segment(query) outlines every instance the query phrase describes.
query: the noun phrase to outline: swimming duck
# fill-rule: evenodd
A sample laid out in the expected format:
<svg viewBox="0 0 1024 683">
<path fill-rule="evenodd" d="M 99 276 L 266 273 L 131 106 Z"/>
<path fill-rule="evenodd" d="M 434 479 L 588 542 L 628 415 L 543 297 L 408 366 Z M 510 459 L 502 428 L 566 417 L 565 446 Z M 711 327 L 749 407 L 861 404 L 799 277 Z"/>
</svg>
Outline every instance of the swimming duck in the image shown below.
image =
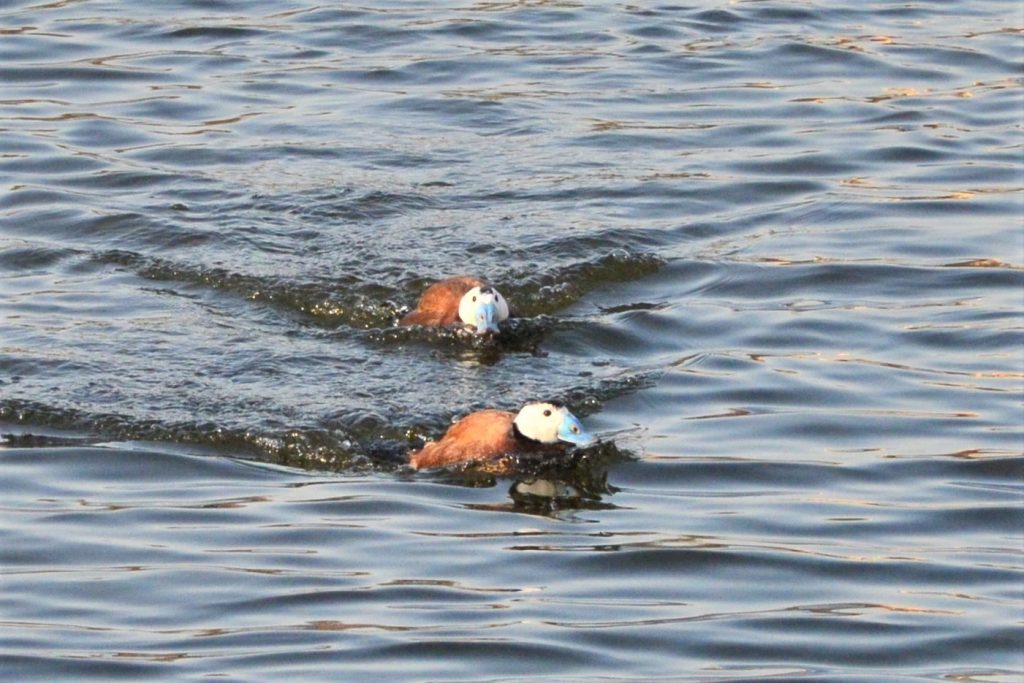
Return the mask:
<svg viewBox="0 0 1024 683">
<path fill-rule="evenodd" d="M 460 321 L 468 327 L 474 327 L 478 334 L 499 332 L 498 325 L 510 316 L 507 303 L 497 290 L 478 278 L 467 276 L 456 276 L 433 284 L 423 293 L 415 309 L 400 319 L 398 325 L 448 326 Z"/>
<path fill-rule="evenodd" d="M 517 414 L 498 410 L 484 410 L 472 413 L 453 424 L 440 440 L 427 443 L 424 447 L 410 454 L 410 465 L 416 470 L 474 461 L 484 461 L 502 454 L 562 451 L 570 445 L 585 446 L 593 441 L 579 420 L 563 405 L 552 402 L 527 403 Z"/>
</svg>

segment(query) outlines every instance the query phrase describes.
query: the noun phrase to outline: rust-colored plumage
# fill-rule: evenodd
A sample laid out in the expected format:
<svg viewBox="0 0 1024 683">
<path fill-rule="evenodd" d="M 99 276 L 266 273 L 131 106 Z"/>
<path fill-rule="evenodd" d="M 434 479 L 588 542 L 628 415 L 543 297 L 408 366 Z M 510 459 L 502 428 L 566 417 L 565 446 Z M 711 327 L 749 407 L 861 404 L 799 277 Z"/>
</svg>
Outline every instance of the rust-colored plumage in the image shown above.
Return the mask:
<svg viewBox="0 0 1024 683">
<path fill-rule="evenodd" d="M 413 468 L 418 469 L 437 467 L 470 460 L 484 459 L 503 453 L 514 451 L 518 445 L 512 429 L 515 414 L 498 410 L 483 410 L 469 415 L 461 419 L 452 426 L 440 440 L 427 443 L 423 448 L 410 454 L 410 463 Z"/>
<path fill-rule="evenodd" d="M 420 325 L 425 326 L 447 326 L 459 322 L 459 308 L 462 297 L 472 288 L 485 286 L 484 282 L 477 278 L 469 276 L 455 276 L 431 285 L 422 295 L 415 309 L 403 317 L 398 324 L 402 326 Z"/>
<path fill-rule="evenodd" d="M 410 454 L 410 465 L 415 469 L 431 468 L 471 462 L 475 465 L 492 465 L 504 458 L 498 456 L 512 457 L 522 454 L 562 455 L 572 445 L 584 447 L 592 443 L 593 439 L 580 422 L 567 408 L 557 402 L 535 402 L 524 405 L 517 414 L 491 409 L 478 411 L 460 419 L 438 440 L 427 444 Z"/>
</svg>

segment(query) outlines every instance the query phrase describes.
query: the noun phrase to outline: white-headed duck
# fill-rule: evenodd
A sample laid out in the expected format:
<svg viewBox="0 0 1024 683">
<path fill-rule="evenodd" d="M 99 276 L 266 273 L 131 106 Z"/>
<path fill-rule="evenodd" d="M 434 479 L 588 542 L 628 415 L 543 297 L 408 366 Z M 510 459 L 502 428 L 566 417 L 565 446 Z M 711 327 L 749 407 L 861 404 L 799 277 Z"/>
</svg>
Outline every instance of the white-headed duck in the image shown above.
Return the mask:
<svg viewBox="0 0 1024 683">
<path fill-rule="evenodd" d="M 593 440 L 581 423 L 566 407 L 553 402 L 528 403 L 517 414 L 498 410 L 484 410 L 472 413 L 453 424 L 440 440 L 427 443 L 424 447 L 410 454 L 410 464 L 415 470 L 491 459 L 502 454 L 551 452 L 563 450 L 570 445 L 585 446 Z"/>
<path fill-rule="evenodd" d="M 478 278 L 467 276 L 455 276 L 431 285 L 422 295 L 415 309 L 401 318 L 398 324 L 402 326 L 418 325 L 443 327 L 459 322 L 475 329 L 478 334 L 498 333 L 498 324 L 510 317 L 507 303 L 497 290 Z"/>
</svg>

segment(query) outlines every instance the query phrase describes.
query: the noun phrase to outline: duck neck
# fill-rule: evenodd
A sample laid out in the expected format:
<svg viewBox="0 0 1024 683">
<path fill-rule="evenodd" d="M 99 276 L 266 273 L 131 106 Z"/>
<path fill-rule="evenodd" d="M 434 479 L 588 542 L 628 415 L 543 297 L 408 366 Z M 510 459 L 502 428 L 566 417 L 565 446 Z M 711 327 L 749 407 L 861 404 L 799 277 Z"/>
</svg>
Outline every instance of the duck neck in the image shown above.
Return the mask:
<svg viewBox="0 0 1024 683">
<path fill-rule="evenodd" d="M 512 431 L 513 437 L 517 443 L 523 446 L 538 447 L 545 445 L 540 441 L 527 436 L 522 433 L 515 422 L 512 423 Z"/>
</svg>

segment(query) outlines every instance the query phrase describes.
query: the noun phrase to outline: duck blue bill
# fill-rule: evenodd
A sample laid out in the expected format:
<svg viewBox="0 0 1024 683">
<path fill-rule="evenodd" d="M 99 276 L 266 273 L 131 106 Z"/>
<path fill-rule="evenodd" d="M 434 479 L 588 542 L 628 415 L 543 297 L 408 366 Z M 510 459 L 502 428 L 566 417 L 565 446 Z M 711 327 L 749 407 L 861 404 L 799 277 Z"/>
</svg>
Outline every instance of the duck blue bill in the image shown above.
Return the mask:
<svg viewBox="0 0 1024 683">
<path fill-rule="evenodd" d="M 580 446 L 586 446 L 593 442 L 594 438 L 586 431 L 578 418 L 571 414 L 566 414 L 559 428 L 557 435 L 560 440 Z"/>
<path fill-rule="evenodd" d="M 482 334 L 486 332 L 498 333 L 499 329 L 496 321 L 497 315 L 497 308 L 493 302 L 480 302 L 477 306 L 475 314 L 475 318 L 477 327 L 477 333 Z"/>
</svg>

